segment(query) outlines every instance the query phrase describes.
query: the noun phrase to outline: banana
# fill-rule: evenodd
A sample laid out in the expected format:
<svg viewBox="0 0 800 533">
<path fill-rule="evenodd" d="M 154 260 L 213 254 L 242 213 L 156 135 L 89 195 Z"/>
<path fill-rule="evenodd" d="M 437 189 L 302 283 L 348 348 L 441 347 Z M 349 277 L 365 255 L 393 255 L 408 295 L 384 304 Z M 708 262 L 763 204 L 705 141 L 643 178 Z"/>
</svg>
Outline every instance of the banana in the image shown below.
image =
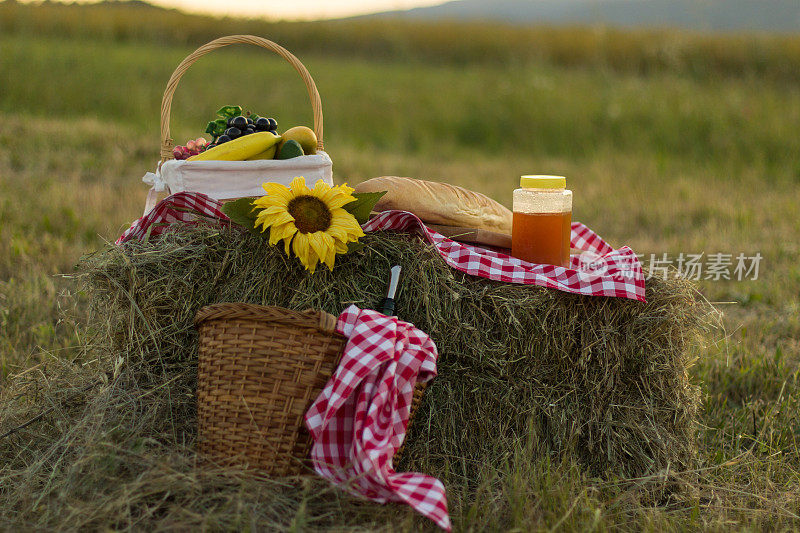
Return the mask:
<svg viewBox="0 0 800 533">
<path fill-rule="evenodd" d="M 278 145 L 277 143 L 260 153 L 250 157 L 246 160 L 254 160 L 273 159 L 275 155 L 277 150 Z"/>
<path fill-rule="evenodd" d="M 238 161 L 245 160 L 266 151 L 271 148 L 275 147 L 280 142 L 282 138 L 270 132 L 258 132 L 235 139 L 209 149 L 197 155 L 188 158 L 187 161 L 202 161 L 215 160 Z"/>
</svg>

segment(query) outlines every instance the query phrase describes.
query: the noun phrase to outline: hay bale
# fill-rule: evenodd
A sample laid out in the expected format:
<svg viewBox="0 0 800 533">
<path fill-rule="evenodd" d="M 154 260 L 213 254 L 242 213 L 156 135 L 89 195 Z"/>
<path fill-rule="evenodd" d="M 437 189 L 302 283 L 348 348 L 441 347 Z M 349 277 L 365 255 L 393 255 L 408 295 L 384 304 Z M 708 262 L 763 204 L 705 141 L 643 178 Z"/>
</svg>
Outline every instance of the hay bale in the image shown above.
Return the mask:
<svg viewBox="0 0 800 533">
<path fill-rule="evenodd" d="M 159 441 L 193 444 L 195 434 L 196 333 L 191 323 L 199 307 L 215 302 L 238 301 L 300 309 L 315 307 L 336 315 L 349 303 L 375 308 L 383 298 L 390 266 L 400 263 L 404 269 L 396 306 L 397 315 L 427 332 L 440 348 L 439 375 L 430 385 L 407 441 L 401 468 L 416 469 L 441 477 L 450 491 L 467 492 L 483 466 L 500 471 L 514 453 L 572 455 L 592 474 L 640 476 L 666 469 L 691 468 L 696 452 L 695 433 L 700 391 L 687 375 L 693 343 L 710 310 L 687 281 L 651 279 L 647 284 L 647 303 L 600 297 L 583 297 L 537 287 L 504 284 L 462 274 L 446 266 L 436 252 L 418 238 L 390 232 L 367 235 L 364 250 L 339 258 L 334 273 L 321 268 L 313 277 L 265 240 L 235 229 L 182 228 L 150 243 L 132 243 L 123 248 L 110 246 L 86 259 L 81 267 L 102 336 L 110 340 L 109 360 L 117 361 L 113 374 L 123 376 L 137 387 L 160 391 L 147 397 L 147 435 Z"/>
</svg>

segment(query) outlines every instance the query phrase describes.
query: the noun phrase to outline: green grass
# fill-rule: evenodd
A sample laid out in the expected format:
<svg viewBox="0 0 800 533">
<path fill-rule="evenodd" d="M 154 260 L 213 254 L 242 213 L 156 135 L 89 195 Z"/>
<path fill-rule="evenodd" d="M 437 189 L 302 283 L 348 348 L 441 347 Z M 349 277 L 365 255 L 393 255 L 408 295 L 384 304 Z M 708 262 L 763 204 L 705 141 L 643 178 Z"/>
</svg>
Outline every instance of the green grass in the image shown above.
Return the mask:
<svg viewBox="0 0 800 533">
<path fill-rule="evenodd" d="M 800 166 L 789 161 L 800 148 L 800 140 L 793 129 L 800 120 L 800 95 L 784 82 L 763 82 L 751 78 L 694 80 L 673 72 L 644 77 L 631 74 L 613 75 L 604 70 L 574 70 L 538 62 L 520 67 L 476 65 L 468 67 L 407 63 L 390 63 L 312 56 L 304 58 L 322 94 L 328 144 L 343 143 L 368 149 L 399 150 L 416 153 L 503 152 L 529 156 L 588 157 L 599 151 L 648 154 L 659 161 L 729 162 L 731 174 L 743 164 L 757 163 L 795 179 L 800 178 Z M 127 43 L 106 47 L 102 42 L 5 37 L 0 44 L 7 65 L 24 65 L 26 74 L 13 67 L 0 70 L 0 83 L 5 88 L 0 111 L 69 117 L 96 117 L 157 134 L 160 100 L 168 77 L 187 50 Z M 178 139 L 201 132 L 221 100 L 233 102 L 275 114 L 280 121 L 310 121 L 310 109 L 301 82 L 282 61 L 266 52 L 240 46 L 203 57 L 182 79 L 173 102 L 173 132 Z"/>
<path fill-rule="evenodd" d="M 514 65 L 384 55 L 377 61 L 310 50 L 301 56 L 317 82 L 324 103 L 326 148 L 333 157 L 336 180 L 354 183 L 376 175 L 395 174 L 446 181 L 476 189 L 506 203 L 521 173 L 561 173 L 575 192 L 575 215 L 616 245 L 629 244 L 639 253 L 760 253 L 764 256 L 758 281 L 700 281 L 701 291 L 725 311 L 726 337 L 699 354 L 693 373 L 705 392 L 700 439 L 703 479 L 681 503 L 657 506 L 637 500 L 636 481 L 595 480 L 559 461 L 514 466 L 503 481 L 487 481 L 486 497 L 455 519 L 461 529 L 674 530 L 799 529 L 800 487 L 800 341 L 800 220 L 796 215 L 800 202 L 800 94 L 786 76 L 755 76 L 752 56 L 723 75 L 701 75 L 687 68 L 640 69 L 542 56 Z M 78 258 L 112 240 L 142 211 L 146 187 L 138 180 L 158 160 L 158 119 L 161 94 L 172 69 L 193 47 L 167 38 L 139 43 L 134 24 L 127 37 L 95 35 L 63 21 L 63 29 L 51 21 L 53 36 L 38 38 L 20 31 L 0 34 L 0 313 L 0 387 L 35 365 L 77 358 L 82 341 L 74 324 L 84 319 L 83 301 L 67 278 Z M 173 106 L 173 134 L 177 143 L 198 135 L 218 106 L 234 102 L 276 117 L 283 128 L 312 121 L 303 85 L 288 66 L 264 52 L 238 48 L 204 57 L 181 81 Z M 237 514 L 240 526 L 262 518 L 258 500 L 245 495 Z M 407 28 L 393 37 L 413 50 L 419 36 Z M 303 524 L 303 505 L 286 503 L 297 524 Z M 233 527 L 231 516 L 215 516 L 207 523 Z M 399 521 L 396 529 L 413 528 L 410 521 Z M 620 33 L 621 44 L 634 38 Z"/>
</svg>

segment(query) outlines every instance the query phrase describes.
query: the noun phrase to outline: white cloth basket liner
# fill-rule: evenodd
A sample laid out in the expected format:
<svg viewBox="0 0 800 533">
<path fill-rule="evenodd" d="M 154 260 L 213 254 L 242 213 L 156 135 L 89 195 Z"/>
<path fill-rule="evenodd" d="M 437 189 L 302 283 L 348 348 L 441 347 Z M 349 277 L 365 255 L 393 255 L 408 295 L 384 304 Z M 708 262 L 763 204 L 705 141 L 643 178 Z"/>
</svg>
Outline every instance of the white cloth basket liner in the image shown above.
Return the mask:
<svg viewBox="0 0 800 533">
<path fill-rule="evenodd" d="M 286 160 L 222 161 L 200 161 L 170 160 L 162 163 L 155 173 L 147 173 L 142 180 L 152 186 L 145 209 L 145 215 L 155 206 L 156 192 L 166 191 L 170 194 L 186 191 L 199 192 L 218 200 L 225 200 L 246 197 L 257 197 L 265 194 L 262 184 L 266 182 L 275 182 L 288 186 L 294 178 L 300 176 L 304 177 L 307 185 L 311 186 L 321 179 L 329 185 L 333 186 L 331 158 L 322 150 L 313 155 L 305 155 Z"/>
</svg>

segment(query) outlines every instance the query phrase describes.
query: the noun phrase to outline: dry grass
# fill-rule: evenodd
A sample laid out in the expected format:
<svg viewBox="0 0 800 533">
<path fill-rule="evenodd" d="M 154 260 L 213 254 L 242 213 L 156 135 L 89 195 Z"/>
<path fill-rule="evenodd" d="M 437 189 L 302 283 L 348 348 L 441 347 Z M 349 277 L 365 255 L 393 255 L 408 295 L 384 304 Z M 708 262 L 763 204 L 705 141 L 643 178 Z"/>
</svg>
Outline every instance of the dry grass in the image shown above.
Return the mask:
<svg viewBox="0 0 800 533">
<path fill-rule="evenodd" d="M 452 510 L 458 518 L 479 503 L 479 493 L 488 490 L 503 521 L 513 521 L 500 495 L 506 484 L 524 481 L 521 473 L 546 459 L 581 465 L 573 474 L 632 477 L 655 476 L 640 490 L 640 498 L 665 498 L 680 486 L 669 472 L 685 472 L 696 467 L 699 390 L 687 377 L 694 344 L 713 312 L 687 281 L 653 281 L 647 288 L 647 304 L 619 299 L 581 297 L 534 287 L 511 286 L 474 278 L 450 270 L 432 249 L 409 237 L 392 234 L 369 235 L 366 249 L 343 259 L 334 271 L 311 276 L 264 240 L 235 229 L 187 228 L 151 243 L 110 246 L 89 258 L 80 270 L 92 304 L 93 347 L 80 365 L 50 364 L 15 377 L 4 399 L 0 432 L 14 431 L 0 440 L 0 453 L 5 463 L 0 485 L 16 488 L 2 494 L 7 519 L 49 528 L 57 517 L 62 526 L 78 528 L 103 524 L 119 527 L 186 527 L 197 525 L 189 511 L 236 501 L 245 481 L 232 472 L 204 474 L 197 470 L 193 448 L 196 435 L 196 334 L 191 322 L 199 307 L 221 301 L 241 301 L 301 309 L 313 306 L 337 314 L 349 301 L 368 308 L 380 302 L 389 266 L 400 263 L 406 272 L 398 298 L 397 313 L 430 334 L 440 349 L 439 377 L 428 387 L 400 466 L 440 476 L 448 487 Z M 346 505 L 345 524 L 364 526 L 363 508 L 342 496 L 320 496 L 318 482 L 306 482 L 307 502 L 291 490 L 279 499 L 253 501 L 251 520 L 259 527 L 292 527 L 280 509 L 292 505 L 299 517 L 321 528 L 330 505 Z M 383 509 L 377 516 L 395 524 L 399 510 Z M 258 491 L 282 490 L 281 481 L 271 481 Z M 85 501 L 73 512 L 70 501 Z M 225 514 L 226 528 L 235 517 Z M 40 515 L 43 500 L 49 512 Z"/>
</svg>

